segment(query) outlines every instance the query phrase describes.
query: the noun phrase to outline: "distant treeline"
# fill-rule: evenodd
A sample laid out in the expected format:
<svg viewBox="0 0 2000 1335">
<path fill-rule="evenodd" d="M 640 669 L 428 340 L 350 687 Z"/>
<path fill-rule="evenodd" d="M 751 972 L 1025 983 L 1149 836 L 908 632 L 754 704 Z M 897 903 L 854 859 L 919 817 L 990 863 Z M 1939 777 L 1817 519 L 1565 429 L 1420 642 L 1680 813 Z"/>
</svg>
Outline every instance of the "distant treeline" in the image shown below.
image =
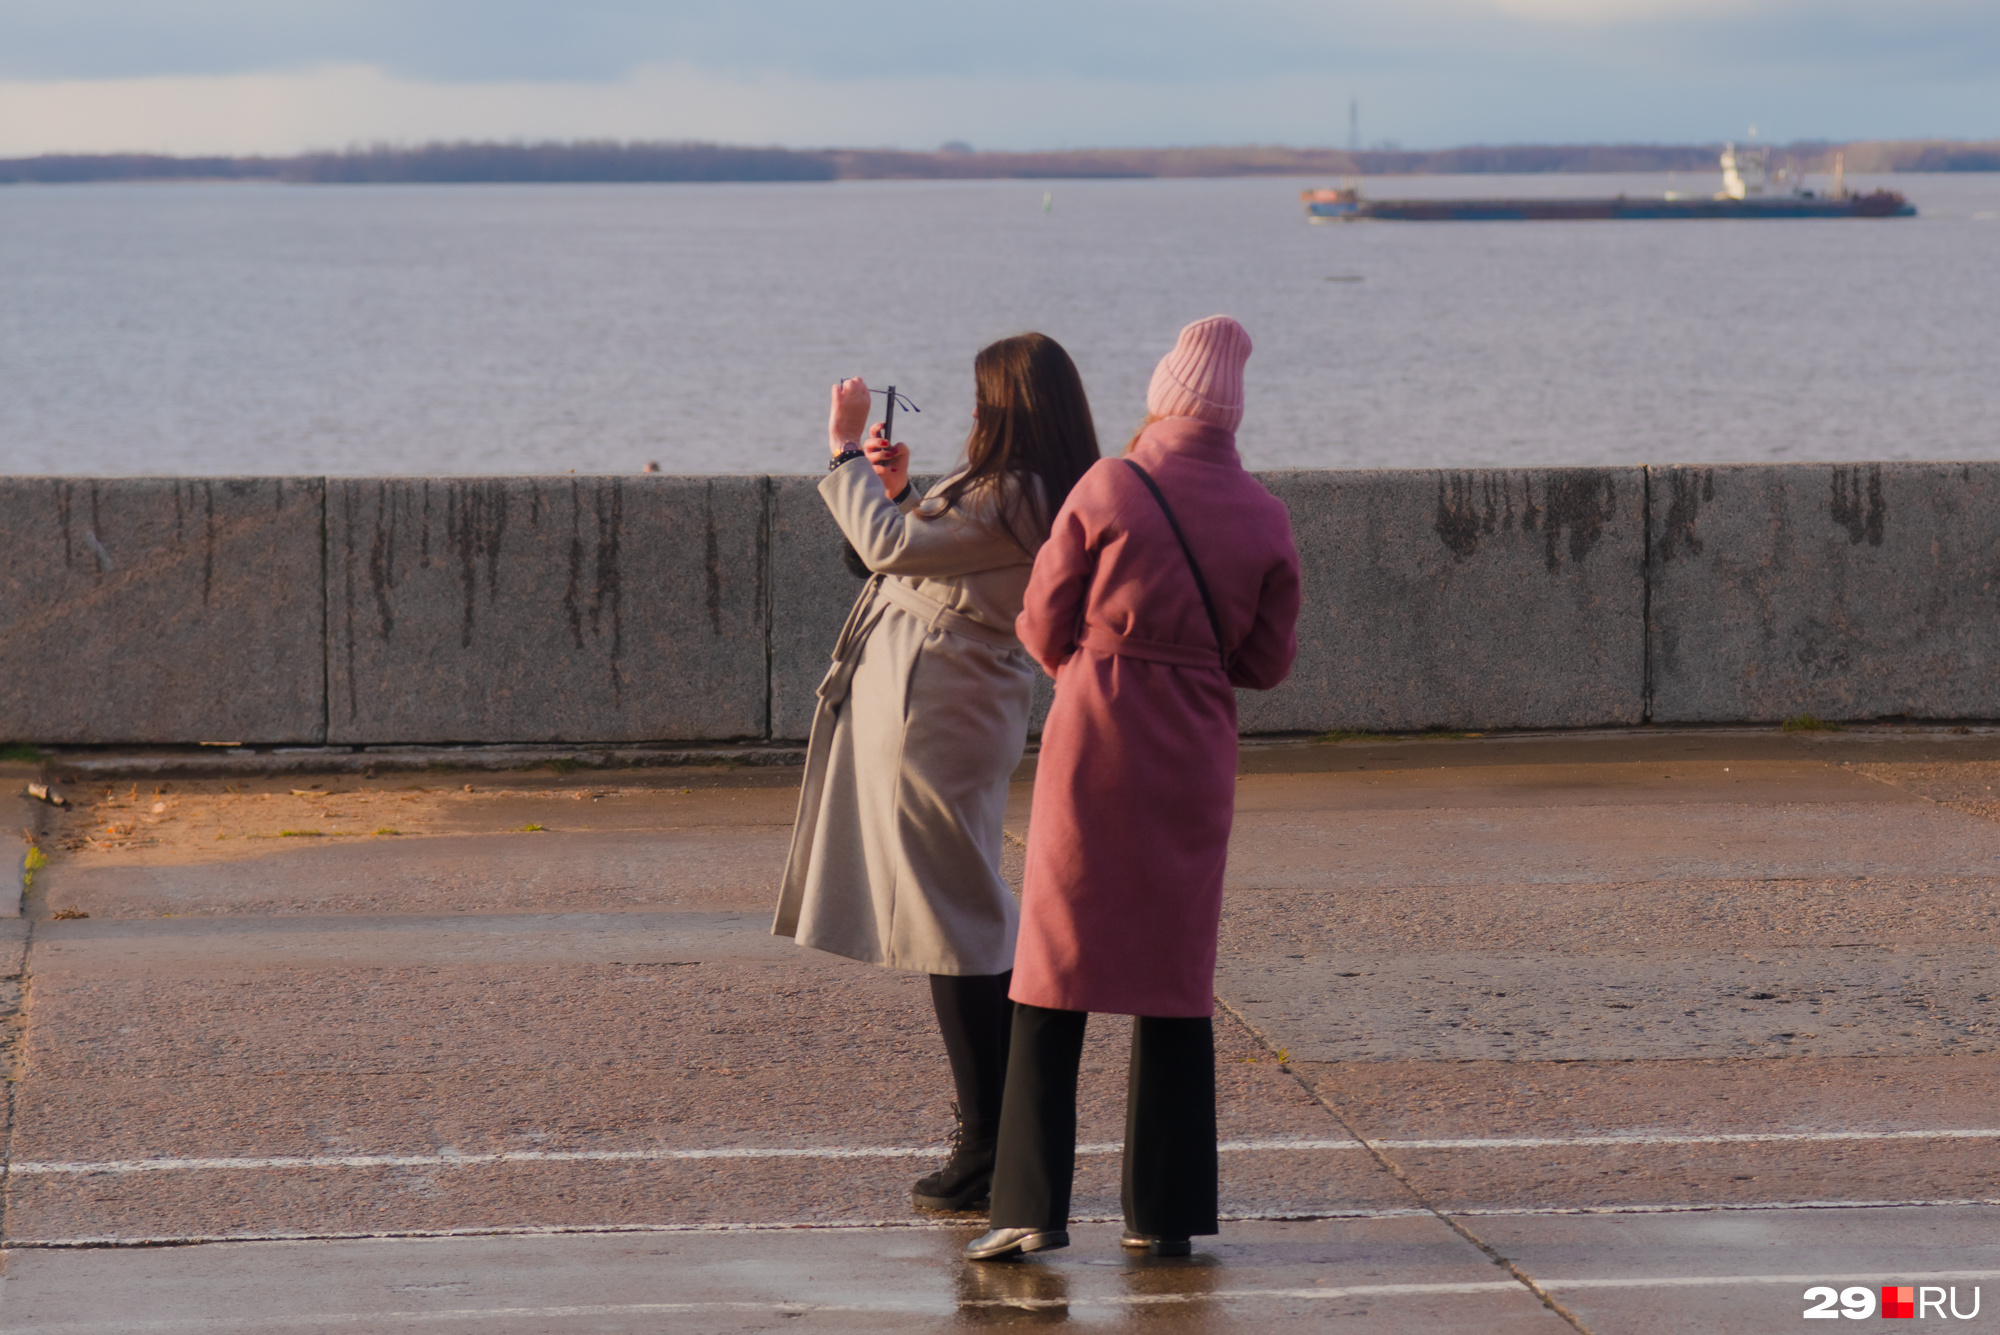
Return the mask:
<svg viewBox="0 0 2000 1335">
<path fill-rule="evenodd" d="M 154 155 L 54 155 L 0 160 L 0 183 L 173 180 L 262 180 L 308 183 L 438 183 L 816 181 L 843 179 L 1025 179 L 1691 171 L 1714 170 L 1721 145 L 1564 145 L 1474 146 L 1432 151 L 1304 149 L 1262 146 L 1200 148 L 1075 150 L 1037 153 L 976 152 L 955 145 L 936 152 L 747 148 L 704 143 L 625 143 L 594 141 L 538 144 L 454 143 L 405 148 L 379 147 L 285 157 L 177 157 Z M 2000 142 L 1931 141 L 1832 143 L 1813 141 L 1773 147 L 1774 157 L 1806 171 L 1829 172 L 1840 153 L 1849 172 L 2000 171 Z"/>
<path fill-rule="evenodd" d="M 1169 178 L 1286 175 L 1373 175 L 1690 170 L 1714 168 L 1719 146 L 1477 146 L 1434 151 L 1306 149 L 1266 146 L 1159 149 L 1110 149 L 1035 153 L 836 150 L 826 154 L 839 166 L 842 179 L 1081 178 Z"/>
<path fill-rule="evenodd" d="M 0 183 L 58 183 L 117 180 L 266 180 L 303 183 L 415 183 L 813 181 L 834 179 L 840 174 L 830 154 L 697 143 L 574 142 L 529 144 L 470 143 L 434 144 L 413 148 L 380 147 L 279 158 L 183 158 L 149 155 L 58 155 L 0 160 Z"/>
<path fill-rule="evenodd" d="M 826 155 L 771 148 L 746 148 L 697 143 L 643 143 L 583 142 L 518 145 L 486 143 L 433 144 L 411 149 L 377 148 L 339 153 L 319 153 L 278 161 L 280 180 L 326 183 L 430 182 L 439 183 L 570 182 L 814 181 L 835 179 L 837 171 Z"/>
<path fill-rule="evenodd" d="M 1843 153 L 1847 171 L 1870 172 L 1925 172 L 2000 171 L 2000 141 L 1971 142 L 1955 141 L 1907 141 L 1903 142 L 1865 142 L 1842 145 L 1821 145 L 1817 162 L 1801 162 L 1809 170 L 1831 170 L 1835 152 Z"/>
</svg>

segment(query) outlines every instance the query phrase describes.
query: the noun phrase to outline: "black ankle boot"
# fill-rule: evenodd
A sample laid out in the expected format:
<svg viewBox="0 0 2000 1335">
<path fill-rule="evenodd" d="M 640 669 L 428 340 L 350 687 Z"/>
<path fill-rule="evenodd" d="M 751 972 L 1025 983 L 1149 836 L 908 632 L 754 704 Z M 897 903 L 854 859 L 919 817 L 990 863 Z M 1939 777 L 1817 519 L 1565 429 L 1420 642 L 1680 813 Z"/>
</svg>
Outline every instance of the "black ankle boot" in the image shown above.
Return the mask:
<svg viewBox="0 0 2000 1335">
<path fill-rule="evenodd" d="M 913 1204 L 920 1209 L 942 1211 L 960 1211 L 985 1207 L 988 1198 L 997 1149 L 997 1133 L 990 1130 L 979 1132 L 968 1126 L 962 1111 L 954 1104 L 955 1129 L 951 1156 L 941 1169 L 918 1180 L 913 1186 Z"/>
</svg>

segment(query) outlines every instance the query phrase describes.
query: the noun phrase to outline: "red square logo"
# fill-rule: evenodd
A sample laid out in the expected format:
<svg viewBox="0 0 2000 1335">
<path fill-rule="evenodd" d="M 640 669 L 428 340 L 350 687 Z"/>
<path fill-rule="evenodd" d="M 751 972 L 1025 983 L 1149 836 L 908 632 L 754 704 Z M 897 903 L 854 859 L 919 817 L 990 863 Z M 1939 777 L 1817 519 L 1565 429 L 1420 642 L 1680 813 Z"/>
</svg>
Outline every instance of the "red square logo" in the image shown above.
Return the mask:
<svg viewBox="0 0 2000 1335">
<path fill-rule="evenodd" d="M 1883 1318 L 1915 1318 L 1915 1290 L 1912 1286 L 1892 1287 L 1886 1286 L 1881 1289 L 1882 1313 Z"/>
</svg>

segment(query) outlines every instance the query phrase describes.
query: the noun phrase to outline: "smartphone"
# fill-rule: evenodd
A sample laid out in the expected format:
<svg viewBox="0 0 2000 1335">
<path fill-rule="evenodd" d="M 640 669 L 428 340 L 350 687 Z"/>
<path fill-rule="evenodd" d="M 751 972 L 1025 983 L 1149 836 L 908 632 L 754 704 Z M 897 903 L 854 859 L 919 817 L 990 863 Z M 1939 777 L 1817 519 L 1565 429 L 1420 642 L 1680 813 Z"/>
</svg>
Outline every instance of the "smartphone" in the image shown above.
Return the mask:
<svg viewBox="0 0 2000 1335">
<path fill-rule="evenodd" d="M 893 445 L 893 424 L 895 411 L 899 401 L 911 412 L 920 412 L 919 407 L 906 397 L 899 397 L 894 386 L 890 385 L 884 390 L 870 392 L 885 394 L 884 443 Z"/>
</svg>

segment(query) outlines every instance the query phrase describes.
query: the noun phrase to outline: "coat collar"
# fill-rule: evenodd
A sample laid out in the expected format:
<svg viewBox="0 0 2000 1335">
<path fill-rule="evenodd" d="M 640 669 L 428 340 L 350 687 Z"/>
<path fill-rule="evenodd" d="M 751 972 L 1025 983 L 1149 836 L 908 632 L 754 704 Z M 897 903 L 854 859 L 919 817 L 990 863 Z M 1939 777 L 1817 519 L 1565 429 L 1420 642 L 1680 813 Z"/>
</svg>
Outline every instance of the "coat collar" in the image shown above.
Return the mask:
<svg viewBox="0 0 2000 1335">
<path fill-rule="evenodd" d="M 1172 417 L 1156 421 L 1144 430 L 1131 453 L 1143 462 L 1149 457 L 1170 454 L 1186 455 L 1206 462 L 1241 466 L 1233 432 L 1192 418 Z"/>
</svg>

